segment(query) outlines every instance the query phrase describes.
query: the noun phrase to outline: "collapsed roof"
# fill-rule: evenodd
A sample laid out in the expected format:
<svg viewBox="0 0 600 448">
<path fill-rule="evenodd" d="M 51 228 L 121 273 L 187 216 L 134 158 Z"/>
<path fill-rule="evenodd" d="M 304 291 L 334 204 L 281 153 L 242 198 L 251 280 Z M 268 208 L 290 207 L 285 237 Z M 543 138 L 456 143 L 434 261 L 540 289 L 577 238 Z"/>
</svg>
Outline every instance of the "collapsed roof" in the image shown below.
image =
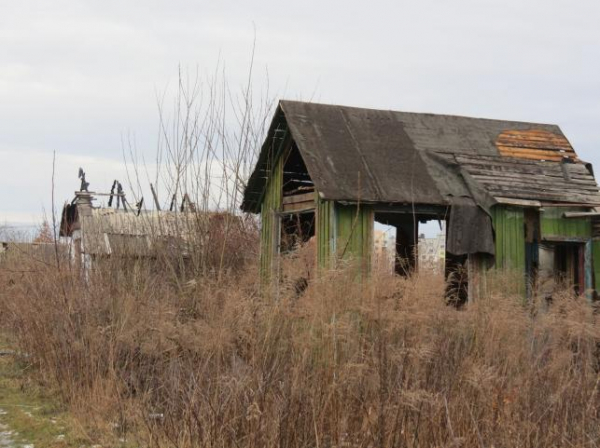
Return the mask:
<svg viewBox="0 0 600 448">
<path fill-rule="evenodd" d="M 61 236 L 73 237 L 74 231 L 81 230 L 82 246 L 82 252 L 91 255 L 106 255 L 115 254 L 135 256 L 153 256 L 158 251 L 177 244 L 180 248 L 185 246 L 196 233 L 197 223 L 195 217 L 187 213 L 178 213 L 166 211 L 144 211 L 140 213 L 112 208 L 96 208 L 88 207 L 82 212 L 77 209 L 77 204 L 66 204 L 63 213 L 61 224 Z"/>
<path fill-rule="evenodd" d="M 262 198 L 278 146 L 277 133 L 289 133 L 299 151 L 312 181 L 323 199 L 352 202 L 402 204 L 453 205 L 459 198 L 469 198 L 486 210 L 496 202 L 505 198 L 555 203 L 567 203 L 593 207 L 600 205 L 600 194 L 590 165 L 581 161 L 558 126 L 552 125 L 416 113 L 409 113 L 290 101 L 281 101 L 275 115 L 254 171 L 249 180 L 242 204 L 243 211 L 259 213 Z"/>
</svg>

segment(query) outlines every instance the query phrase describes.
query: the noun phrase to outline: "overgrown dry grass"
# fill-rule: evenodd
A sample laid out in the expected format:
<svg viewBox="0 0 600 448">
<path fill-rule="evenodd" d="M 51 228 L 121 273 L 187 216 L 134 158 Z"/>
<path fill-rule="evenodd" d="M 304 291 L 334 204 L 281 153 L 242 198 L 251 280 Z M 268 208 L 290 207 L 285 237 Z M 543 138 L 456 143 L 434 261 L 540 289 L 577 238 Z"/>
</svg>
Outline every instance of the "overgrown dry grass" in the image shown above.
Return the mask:
<svg viewBox="0 0 600 448">
<path fill-rule="evenodd" d="M 85 283 L 77 273 L 37 263 L 19 272 L 2 271 L 0 294 L 1 322 L 30 358 L 40 381 L 58 390 L 102 444 L 103 433 L 151 446 L 272 447 L 424 447 L 437 446 L 496 447 L 597 446 L 600 442 L 598 346 L 600 327 L 594 308 L 583 299 L 560 293 L 551 305 L 523 305 L 520 299 L 499 294 L 457 310 L 444 304 L 442 280 L 427 275 L 407 280 L 381 276 L 360 285 L 341 269 L 314 280 L 300 298 L 292 288 L 280 288 L 278 301 L 260 289 L 255 264 L 246 265 L 230 276 L 199 275 L 183 283 L 168 273 L 175 271 L 142 265 L 126 270 L 114 263 L 96 269 Z"/>
</svg>

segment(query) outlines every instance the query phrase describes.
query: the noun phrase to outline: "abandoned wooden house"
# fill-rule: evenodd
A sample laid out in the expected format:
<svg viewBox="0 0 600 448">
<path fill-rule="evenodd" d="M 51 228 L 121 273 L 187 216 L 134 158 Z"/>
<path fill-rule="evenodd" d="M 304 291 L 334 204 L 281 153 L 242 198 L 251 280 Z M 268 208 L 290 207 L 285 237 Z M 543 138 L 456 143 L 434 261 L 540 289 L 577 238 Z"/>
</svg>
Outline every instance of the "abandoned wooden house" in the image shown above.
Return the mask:
<svg viewBox="0 0 600 448">
<path fill-rule="evenodd" d="M 189 246 L 197 243 L 191 239 L 197 234 L 195 224 L 183 208 L 180 212 L 172 211 L 147 210 L 129 207 L 124 203 L 118 206 L 94 206 L 93 201 L 99 196 L 118 197 L 113 193 L 100 194 L 86 191 L 76 191 L 74 199 L 63 206 L 59 236 L 69 240 L 72 260 L 83 268 L 90 268 L 93 262 L 102 259 L 118 257 L 128 259 L 143 259 L 156 258 L 157 254 L 164 254 L 175 250 L 179 256 L 185 257 Z"/>
<path fill-rule="evenodd" d="M 206 272 L 216 269 L 232 269 L 245 261 L 246 256 L 235 253 L 236 245 L 240 240 L 239 236 L 244 230 L 244 223 L 240 217 L 227 212 L 199 210 L 186 193 L 179 203 L 173 195 L 168 210 L 162 210 L 153 187 L 154 209 L 143 208 L 143 197 L 134 207 L 127 202 L 120 184 L 116 180 L 110 193 L 96 193 L 87 190 L 88 184 L 83 177 L 80 190 L 75 192 L 75 198 L 63 206 L 59 234 L 62 239 L 66 240 L 71 261 L 85 272 L 101 260 L 123 261 L 119 266 L 135 266 L 142 262 L 150 261 L 153 266 L 165 266 L 155 264 L 155 260 L 167 261 L 173 273 L 183 274 L 190 273 L 199 268 Z M 108 204 L 95 205 L 94 201 L 108 197 Z"/>
<path fill-rule="evenodd" d="M 468 273 L 468 298 L 475 298 L 489 287 L 491 277 L 511 279 L 510 284 L 522 297 L 536 294 L 551 295 L 558 282 L 570 284 L 580 294 L 592 295 L 600 286 L 600 214 L 594 210 L 600 203 L 600 196 L 591 165 L 581 161 L 558 126 L 453 116 L 398 112 L 289 101 L 280 101 L 255 168 L 247 185 L 242 205 L 244 211 L 262 214 L 261 269 L 266 278 L 273 280 L 278 274 L 277 258 L 303 242 L 316 239 L 316 263 L 320 268 L 333 267 L 342 260 L 355 260 L 364 272 L 370 271 L 375 221 L 394 227 L 396 232 L 396 273 L 408 275 L 418 268 L 417 241 L 420 223 L 435 219 L 446 223 L 446 273 L 462 266 Z"/>
</svg>

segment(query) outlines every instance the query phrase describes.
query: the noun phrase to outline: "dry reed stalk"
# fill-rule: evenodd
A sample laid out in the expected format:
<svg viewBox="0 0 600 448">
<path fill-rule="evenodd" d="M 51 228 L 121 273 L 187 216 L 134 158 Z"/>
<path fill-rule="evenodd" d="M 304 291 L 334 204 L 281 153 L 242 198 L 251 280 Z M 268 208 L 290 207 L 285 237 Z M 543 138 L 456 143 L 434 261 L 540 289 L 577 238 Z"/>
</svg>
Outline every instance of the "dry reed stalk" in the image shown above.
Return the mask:
<svg viewBox="0 0 600 448">
<path fill-rule="evenodd" d="M 302 297 L 290 292 L 276 303 L 260 295 L 255 266 L 248 266 L 232 277 L 201 276 L 183 293 L 168 276 L 156 276 L 153 267 L 140 262 L 135 275 L 123 273 L 119 282 L 97 270 L 87 284 L 67 272 L 60 273 L 49 267 L 36 274 L 23 274 L 8 285 L 5 273 L 0 294 L 3 328 L 14 335 L 22 351 L 27 352 L 40 380 L 57 390 L 97 426 L 143 436 L 152 446 L 369 446 L 562 446 L 591 446 L 598 441 L 598 346 L 600 328 L 593 306 L 565 291 L 556 296 L 553 304 L 534 313 L 517 298 L 497 295 L 458 311 L 445 305 L 443 280 L 422 275 L 410 280 L 382 276 L 360 286 L 349 273 L 337 271 L 312 281 Z M 63 287 L 67 290 L 68 304 L 63 304 Z"/>
</svg>

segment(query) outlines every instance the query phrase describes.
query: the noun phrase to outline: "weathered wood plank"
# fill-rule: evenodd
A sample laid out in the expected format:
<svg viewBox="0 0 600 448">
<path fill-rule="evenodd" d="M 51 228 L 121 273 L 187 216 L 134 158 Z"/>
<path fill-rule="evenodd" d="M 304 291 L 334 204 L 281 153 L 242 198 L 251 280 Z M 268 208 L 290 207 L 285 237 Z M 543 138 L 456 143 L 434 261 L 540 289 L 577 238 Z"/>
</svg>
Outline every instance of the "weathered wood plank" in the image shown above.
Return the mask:
<svg viewBox="0 0 600 448">
<path fill-rule="evenodd" d="M 568 156 L 575 160 L 576 158 L 574 153 L 566 153 L 555 151 L 538 149 L 518 148 L 499 145 L 497 146 L 501 154 L 508 157 L 524 158 L 530 160 L 549 160 L 559 162 L 564 158 Z"/>
<path fill-rule="evenodd" d="M 494 185 L 496 184 L 513 186 L 517 188 L 522 185 L 525 186 L 531 186 L 543 189 L 549 189 L 566 192 L 588 192 L 599 193 L 600 191 L 598 187 L 594 185 L 588 185 L 574 184 L 564 180 L 548 180 L 541 178 L 507 177 L 491 176 L 488 175 L 484 176 L 472 174 L 473 177 L 483 183 Z"/>
<path fill-rule="evenodd" d="M 523 143 L 544 144 L 548 144 L 560 147 L 563 147 L 573 149 L 569 142 L 565 139 L 553 138 L 546 138 L 538 136 L 525 137 L 517 136 L 501 136 L 496 139 L 496 142 L 504 142 Z"/>
<path fill-rule="evenodd" d="M 532 129 L 528 130 L 505 130 L 497 136 L 496 141 L 508 140 L 531 141 L 539 141 L 558 143 L 565 145 L 571 146 L 568 140 L 561 134 L 554 133 L 540 129 Z"/>
<path fill-rule="evenodd" d="M 591 175 L 585 176 L 569 173 L 570 180 L 565 179 L 563 173 L 547 173 L 517 172 L 512 172 L 504 170 L 480 170 L 467 167 L 467 171 L 472 175 L 485 176 L 496 176 L 502 178 L 521 178 L 534 177 L 554 182 L 566 182 L 571 183 L 574 185 L 579 185 L 596 186 L 597 184 L 595 180 Z"/>
<path fill-rule="evenodd" d="M 286 204 L 283 204 L 283 212 L 295 212 L 313 210 L 316 208 L 316 202 L 314 201 L 309 201 L 305 202 L 302 202 Z"/>
<path fill-rule="evenodd" d="M 497 146 L 501 154 L 509 153 L 530 154 L 542 154 L 550 156 L 568 156 L 571 158 L 575 158 L 575 153 L 572 151 L 567 151 L 563 149 L 554 149 L 546 147 L 539 147 L 524 145 L 514 145 L 498 144 Z"/>
<path fill-rule="evenodd" d="M 600 196 L 594 195 L 569 194 L 540 191 L 537 189 L 524 188 L 516 189 L 514 187 L 498 186 L 491 186 L 489 192 L 494 196 L 499 196 L 523 199 L 542 200 L 576 203 L 581 204 L 600 205 Z"/>
<path fill-rule="evenodd" d="M 490 182 L 483 180 L 481 180 L 490 190 L 501 187 L 511 188 L 515 190 L 526 189 L 533 191 L 550 192 L 554 192 L 562 194 L 563 196 L 576 194 L 576 195 L 600 197 L 600 192 L 597 190 L 586 190 L 562 188 L 560 186 L 556 187 L 548 185 L 541 185 L 533 183 L 527 183 L 523 182 L 518 184 L 508 181 L 502 181 Z"/>
<path fill-rule="evenodd" d="M 483 170 L 494 171 L 500 173 L 509 172 L 537 176 L 543 175 L 548 176 L 564 177 L 561 165 L 558 162 L 553 164 L 557 166 L 552 169 L 544 169 L 540 167 L 537 168 L 531 167 L 531 169 L 523 168 L 525 169 L 514 168 L 504 165 L 477 164 L 467 163 L 462 163 L 460 164 L 470 172 L 476 172 Z M 574 165 L 569 165 L 567 171 L 570 177 L 581 180 L 594 179 L 594 178 L 587 170 L 583 171 L 578 169 L 573 169 Z"/>
<path fill-rule="evenodd" d="M 564 152 L 572 154 L 576 154 L 573 148 L 567 145 L 559 145 L 551 143 L 546 142 L 524 141 L 519 141 L 504 140 L 495 142 L 497 147 L 521 148 L 535 150 L 545 150 L 559 152 Z"/>
<path fill-rule="evenodd" d="M 469 163 L 483 165 L 488 165 L 491 163 L 495 165 L 518 166 L 524 167 L 527 165 L 531 167 L 537 167 L 540 169 L 560 169 L 560 164 L 553 162 L 548 162 L 529 160 L 517 160 L 501 156 L 474 156 L 461 154 L 456 156 L 456 160 L 461 163 Z M 578 161 L 571 165 L 572 169 L 581 170 L 587 170 L 584 164 Z"/>
<path fill-rule="evenodd" d="M 500 204 L 513 205 L 529 207 L 542 207 L 542 202 L 535 200 L 530 200 L 520 199 L 501 197 L 495 197 L 496 201 Z"/>
<path fill-rule="evenodd" d="M 308 193 L 289 195 L 291 196 L 284 196 L 283 199 L 283 204 L 290 204 L 306 202 L 313 201 L 313 203 L 316 199 L 316 195 L 314 191 Z"/>
</svg>

